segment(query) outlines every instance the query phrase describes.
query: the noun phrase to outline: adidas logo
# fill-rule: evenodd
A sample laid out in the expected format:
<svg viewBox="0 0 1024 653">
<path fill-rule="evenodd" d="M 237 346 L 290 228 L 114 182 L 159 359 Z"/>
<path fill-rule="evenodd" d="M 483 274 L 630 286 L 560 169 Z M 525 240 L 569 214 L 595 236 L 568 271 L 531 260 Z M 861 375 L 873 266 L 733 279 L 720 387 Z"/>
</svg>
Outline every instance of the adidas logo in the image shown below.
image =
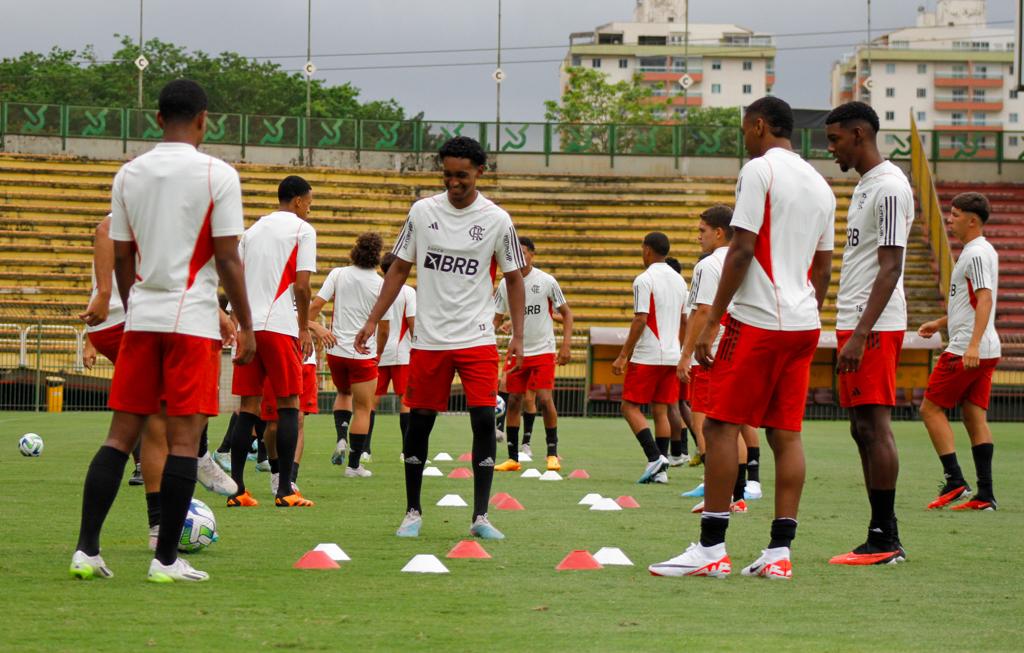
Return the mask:
<svg viewBox="0 0 1024 653">
<path fill-rule="evenodd" d="M 405 464 L 419 465 L 423 464 L 421 460 L 414 456 L 409 456 L 404 459 Z"/>
<path fill-rule="evenodd" d="M 493 458 L 488 457 L 478 463 L 478 467 L 494 467 L 495 463 Z"/>
<path fill-rule="evenodd" d="M 883 533 L 882 529 L 875 527 L 875 528 L 868 529 L 870 533 L 874 533 L 881 534 Z"/>
<path fill-rule="evenodd" d="M 439 230 L 439 225 L 437 222 L 433 222 L 433 223 L 429 225 L 429 228 L 433 230 Z"/>
</svg>

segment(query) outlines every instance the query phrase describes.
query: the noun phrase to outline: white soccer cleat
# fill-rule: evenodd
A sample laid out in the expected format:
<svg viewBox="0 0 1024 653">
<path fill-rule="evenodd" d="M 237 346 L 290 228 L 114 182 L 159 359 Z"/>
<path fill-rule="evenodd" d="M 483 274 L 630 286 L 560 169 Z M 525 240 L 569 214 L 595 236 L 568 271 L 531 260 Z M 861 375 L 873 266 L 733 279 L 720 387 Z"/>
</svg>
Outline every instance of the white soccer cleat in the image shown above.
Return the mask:
<svg viewBox="0 0 1024 653">
<path fill-rule="evenodd" d="M 279 483 L 280 473 L 274 473 L 271 475 L 270 484 L 271 494 L 276 495 L 279 487 Z M 299 489 L 297 485 L 293 482 L 291 485 L 291 489 L 293 494 L 300 494 Z"/>
<path fill-rule="evenodd" d="M 100 555 L 90 556 L 81 551 L 75 551 L 73 555 L 69 571 L 71 577 L 82 580 L 90 580 L 96 578 L 106 579 L 114 576 L 113 572 L 108 568 Z"/>
<path fill-rule="evenodd" d="M 496 443 L 500 444 L 506 442 L 506 435 L 504 431 L 496 428 Z"/>
<path fill-rule="evenodd" d="M 682 466 L 689 462 L 690 458 L 687 454 L 683 454 L 679 456 L 673 456 L 671 454 L 668 458 L 669 462 L 669 465 L 673 467 Z"/>
<path fill-rule="evenodd" d="M 668 476 L 666 471 L 662 471 L 653 476 L 651 482 L 659 484 L 669 484 Z"/>
<path fill-rule="evenodd" d="M 148 535 L 148 547 L 150 551 L 155 551 L 157 547 L 158 538 L 159 534 L 159 526 L 158 525 L 150 527 Z"/>
<path fill-rule="evenodd" d="M 208 451 L 205 455 L 197 459 L 197 480 L 209 491 L 225 496 L 234 496 L 237 492 L 237 483 L 229 476 L 225 472 L 211 457 Z"/>
<path fill-rule="evenodd" d="M 360 457 L 360 463 L 367 463 L 372 462 L 372 454 L 364 451 Z"/>
<path fill-rule="evenodd" d="M 521 447 L 520 452 L 529 456 L 532 456 L 532 451 L 529 443 L 524 443 Z"/>
<path fill-rule="evenodd" d="M 230 452 L 225 452 L 213 451 L 212 456 L 213 460 L 227 473 L 231 473 L 231 456 Z"/>
<path fill-rule="evenodd" d="M 268 459 L 264 459 L 266 460 L 258 461 L 255 467 L 256 471 L 261 472 L 271 472 L 271 466 Z"/>
<path fill-rule="evenodd" d="M 422 516 L 420 512 L 416 510 L 409 510 L 404 517 L 399 529 L 395 532 L 398 537 L 418 537 L 422 524 Z"/>
<path fill-rule="evenodd" d="M 743 576 L 756 576 L 776 580 L 792 580 L 792 566 L 790 556 L 790 550 L 787 546 L 762 550 L 761 556 L 751 564 L 740 571 Z"/>
<path fill-rule="evenodd" d="M 744 491 L 744 498 L 748 500 L 754 500 L 761 499 L 763 495 L 762 488 L 760 482 L 747 480 Z"/>
<path fill-rule="evenodd" d="M 640 484 L 644 484 L 652 482 L 654 476 L 663 471 L 668 467 L 669 461 L 665 456 L 659 456 L 655 461 L 651 461 L 647 463 L 643 472 L 637 483 Z"/>
<path fill-rule="evenodd" d="M 371 471 L 361 465 L 357 468 L 347 467 L 345 469 L 344 476 L 350 478 L 367 478 L 373 475 Z"/>
<path fill-rule="evenodd" d="M 708 548 L 696 543 L 691 543 L 684 553 L 663 562 L 650 565 L 648 569 L 651 575 L 671 577 L 694 576 L 700 576 L 726 579 L 731 571 L 731 562 L 723 543 Z"/>
<path fill-rule="evenodd" d="M 209 575 L 205 572 L 195 569 L 186 561 L 179 556 L 172 565 L 164 565 L 154 558 L 151 562 L 146 581 L 157 583 L 190 582 L 203 582 L 209 580 Z"/>
<path fill-rule="evenodd" d="M 343 465 L 345 462 L 347 450 L 347 439 L 343 438 L 337 441 L 336 447 L 331 456 L 331 463 L 335 465 Z"/>
<path fill-rule="evenodd" d="M 476 517 L 470 529 L 470 534 L 483 539 L 496 540 L 500 540 L 505 539 L 505 535 L 490 523 L 487 514 L 483 514 Z"/>
</svg>

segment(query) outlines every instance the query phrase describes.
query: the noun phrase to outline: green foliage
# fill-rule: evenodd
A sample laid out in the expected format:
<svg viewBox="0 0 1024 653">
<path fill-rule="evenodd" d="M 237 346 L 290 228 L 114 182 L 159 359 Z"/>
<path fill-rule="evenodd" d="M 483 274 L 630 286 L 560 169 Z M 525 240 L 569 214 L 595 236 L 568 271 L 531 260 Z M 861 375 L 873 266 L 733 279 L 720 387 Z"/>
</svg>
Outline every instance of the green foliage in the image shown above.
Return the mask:
<svg viewBox="0 0 1024 653">
<path fill-rule="evenodd" d="M 580 123 L 651 124 L 660 120 L 656 113 L 658 108 L 667 104 L 667 98 L 662 101 L 653 94 L 653 87 L 642 84 L 640 75 L 636 74 L 628 81 L 609 83 L 607 75 L 598 70 L 579 67 L 567 68 L 569 79 L 560 102 L 545 101 L 545 119 L 552 122 L 569 123 Z"/>
</svg>

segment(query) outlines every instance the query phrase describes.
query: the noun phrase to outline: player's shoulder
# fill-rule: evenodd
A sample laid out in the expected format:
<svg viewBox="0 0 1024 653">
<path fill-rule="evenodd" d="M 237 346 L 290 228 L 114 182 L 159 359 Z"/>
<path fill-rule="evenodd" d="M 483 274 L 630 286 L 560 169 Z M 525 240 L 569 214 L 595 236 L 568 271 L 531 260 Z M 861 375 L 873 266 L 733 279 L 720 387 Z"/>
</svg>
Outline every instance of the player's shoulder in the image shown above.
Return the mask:
<svg viewBox="0 0 1024 653">
<path fill-rule="evenodd" d="M 874 184 L 879 193 L 888 195 L 900 193 L 912 193 L 909 180 L 903 170 L 889 161 L 885 161 L 882 165 L 884 167 L 874 179 Z"/>
<path fill-rule="evenodd" d="M 772 165 L 767 152 L 765 155 L 753 158 L 746 162 L 741 168 L 739 177 L 742 179 L 752 176 L 770 176 L 772 171 Z"/>
<path fill-rule="evenodd" d="M 511 216 L 507 211 L 478 191 L 479 194 L 476 202 L 478 206 L 478 211 L 496 220 L 507 221 L 511 222 Z"/>
<path fill-rule="evenodd" d="M 442 203 L 446 201 L 446 192 L 442 192 L 430 196 L 424 197 L 414 202 L 410 209 L 409 216 L 414 218 L 418 215 L 435 211 L 442 206 Z"/>
</svg>

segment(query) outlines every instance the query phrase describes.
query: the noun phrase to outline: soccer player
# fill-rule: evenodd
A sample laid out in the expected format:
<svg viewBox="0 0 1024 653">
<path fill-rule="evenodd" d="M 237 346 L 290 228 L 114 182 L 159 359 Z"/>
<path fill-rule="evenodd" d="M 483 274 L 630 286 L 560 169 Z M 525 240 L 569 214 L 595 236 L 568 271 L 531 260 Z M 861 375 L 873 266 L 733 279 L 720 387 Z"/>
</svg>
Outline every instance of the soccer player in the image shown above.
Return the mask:
<svg viewBox="0 0 1024 653">
<path fill-rule="evenodd" d="M 373 474 L 361 464 L 361 456 L 364 451 L 370 427 L 378 374 L 377 360 L 389 336 L 388 321 L 381 322 L 381 327 L 370 342 L 370 350 L 364 353 L 353 346 L 360 327 L 365 321 L 381 292 L 382 279 L 375 271 L 381 260 L 382 239 L 378 233 L 370 232 L 360 235 L 350 253 L 351 266 L 332 269 L 314 300 L 310 310 L 310 320 L 316 320 L 325 304 L 333 300 L 332 334 L 335 344 L 327 351 L 327 359 L 333 381 L 340 395 L 351 395 L 354 409 L 349 436 L 348 463 L 344 473 L 347 478 L 368 478 Z"/>
<path fill-rule="evenodd" d="M 679 334 L 685 330 L 686 284 L 681 275 L 664 262 L 671 248 L 668 237 L 660 232 L 651 232 L 644 237 L 641 254 L 645 270 L 633 281 L 634 315 L 625 343 L 612 366 L 613 374 L 625 376 L 621 408 L 623 416 L 640 445 L 648 461 L 637 483 L 666 483 L 671 431 L 669 407 L 678 402 L 680 386 L 676 373 L 681 353 Z M 655 435 L 653 437 L 641 407 L 649 403 L 655 423 Z"/>
<path fill-rule="evenodd" d="M 409 408 L 402 401 L 407 388 L 412 337 L 415 329 L 416 299 L 415 289 L 408 285 L 403 285 L 401 291 L 395 300 L 387 317 L 389 324 L 388 336 L 378 364 L 378 376 L 374 402 L 374 412 L 390 386 L 401 402 L 399 415 L 400 431 L 403 441 L 409 422 Z M 396 258 L 391 252 L 386 252 L 381 260 L 380 267 L 385 276 Z"/>
<path fill-rule="evenodd" d="M 689 382 L 680 379 L 679 401 L 669 407 L 669 415 L 671 436 L 670 441 L 670 451 L 668 457 L 670 467 L 682 466 L 690 461 L 687 442 L 687 428 L 692 429 L 692 414 L 689 403 Z M 665 261 L 677 274 L 682 274 L 682 266 L 677 258 L 669 256 Z M 685 333 L 685 329 L 681 334 Z"/>
<path fill-rule="evenodd" d="M 217 390 L 221 344 L 217 297 L 217 274 L 235 308 L 238 325 L 236 363 L 245 364 L 252 358 L 255 348 L 251 317 L 237 247 L 237 236 L 244 231 L 239 174 L 228 165 L 197 150 L 205 133 L 207 98 L 201 86 L 189 80 L 175 80 L 160 90 L 158 122 L 163 130 L 163 143 L 122 166 L 114 179 L 110 236 L 115 242 L 115 274 L 127 317 L 108 403 L 114 411 L 107 439 L 93 459 L 85 479 L 80 533 L 70 568 L 71 576 L 83 579 L 113 576 L 100 555 L 99 535 L 115 497 L 125 464 L 148 415 L 166 414 L 168 451 L 161 478 L 159 538 L 147 579 L 153 582 L 206 581 L 208 576 L 177 556 L 177 546 L 195 486 L 198 444 L 207 416 L 218 414 Z"/>
<path fill-rule="evenodd" d="M 518 240 L 526 264 L 521 271 L 526 299 L 523 337 L 524 357 L 518 371 L 506 373 L 506 388 L 509 394 L 506 422 L 508 461 L 494 467 L 495 471 L 519 471 L 519 429 L 525 394 L 529 390 L 534 391 L 543 412 L 547 448 L 546 468 L 555 472 L 561 469 L 557 448 L 557 413 L 553 398 L 555 366 L 570 362 L 573 316 L 555 277 L 533 266 L 536 248 L 532 239 L 521 235 Z M 509 310 L 507 285 L 503 277 L 494 295 L 494 329 L 498 329 Z M 563 337 L 556 354 L 552 315 L 555 310 L 562 316 Z"/>
<path fill-rule="evenodd" d="M 823 177 L 792 149 L 793 113 L 787 102 L 775 97 L 764 97 L 747 106 L 742 125 L 745 147 L 751 159 L 739 172 L 733 221 L 734 236 L 723 264 L 721 280 L 706 324 L 695 345 L 696 361 L 710 370 L 711 403 L 703 429 L 708 453 L 705 468 L 705 509 L 701 517 L 700 540 L 677 557 L 648 567 L 652 575 L 727 577 L 732 567 L 724 544 L 738 467 L 737 438 L 742 424 L 765 428 L 776 460 L 775 514 L 769 545 L 755 562 L 742 570 L 742 574 L 781 579 L 792 578 L 790 546 L 796 532 L 799 501 L 806 473 L 800 436 L 812 358 L 817 347 L 820 328 L 819 311 L 830 281 L 834 232 L 835 197 Z M 730 313 L 716 354 L 711 353 L 726 309 Z"/>
<path fill-rule="evenodd" d="M 244 464 L 250 448 L 252 430 L 259 418 L 265 382 L 269 382 L 277 402 L 276 450 L 280 473 L 287 479 L 291 478 L 299 430 L 299 396 L 303 390 L 302 362 L 314 349 L 309 329 L 310 275 L 316 268 L 316 232 L 306 220 L 312 204 L 312 188 L 304 178 L 292 175 L 282 180 L 278 187 L 279 210 L 262 217 L 246 231 L 239 244 L 239 252 L 244 266 L 246 286 L 252 306 L 257 350 L 253 361 L 236 369 L 232 383 L 232 393 L 241 397 L 239 413 L 232 438 L 232 475 L 238 486 L 237 494 L 227 500 L 227 507 L 253 507 L 259 504 L 246 489 L 244 482 Z M 291 491 L 290 482 L 278 485 L 275 500 L 276 507 L 311 507 L 314 503 Z"/>
<path fill-rule="evenodd" d="M 914 199 L 910 185 L 902 169 L 883 158 L 877 147 L 878 117 L 873 108 L 862 102 L 849 102 L 834 109 L 825 119 L 829 148 L 843 173 L 854 168 L 861 178 L 853 193 L 847 217 L 847 233 L 839 284 L 836 324 L 840 405 L 849 410 L 852 436 L 858 448 L 871 511 L 866 541 L 848 553 L 833 557 L 830 563 L 850 565 L 888 564 L 903 561 L 906 555 L 900 544 L 894 506 L 899 465 L 898 455 L 891 427 L 891 412 L 896 400 L 896 372 L 907 324 L 907 309 L 903 286 L 903 269 L 908 236 L 914 217 Z"/>
<path fill-rule="evenodd" d="M 991 470 L 994 446 L 987 418 L 993 373 L 1001 355 L 1000 340 L 995 328 L 996 303 L 999 279 L 999 263 L 997 251 L 983 236 L 983 228 L 990 214 L 990 206 L 986 196 L 976 192 L 966 192 L 953 197 L 951 213 L 945 222 L 953 234 L 963 245 L 951 275 L 946 317 L 925 323 L 918 331 L 921 336 L 929 337 L 944 327 L 948 330 L 949 344 L 931 373 L 920 412 L 944 471 L 944 482 L 936 499 L 928 505 L 929 509 L 941 508 L 972 493 L 957 461 L 953 432 L 944 410 L 962 406 L 963 418 L 971 443 L 977 478 L 978 490 L 973 499 L 956 506 L 952 510 L 996 510 L 997 504 L 993 490 Z"/>
<path fill-rule="evenodd" d="M 417 537 L 422 525 L 421 486 L 429 439 L 438 411 L 447 410 L 452 378 L 457 371 L 465 390 L 473 434 L 472 455 L 474 494 L 471 534 L 486 539 L 504 539 L 504 535 L 489 522 L 487 512 L 496 454 L 495 408 L 498 384 L 498 354 L 493 326 L 494 313 L 492 295 L 495 269 L 500 267 L 506 280 L 513 331 L 506 355 L 516 361 L 510 372 L 517 371 L 523 354 L 524 286 L 520 269 L 526 265 L 511 217 L 476 189 L 477 179 L 485 173 L 486 154 L 478 142 L 468 137 L 456 137 L 444 143 L 439 152 L 446 192 L 416 201 L 394 247 L 395 260 L 386 276 L 381 294 L 355 340 L 356 350 L 369 355 L 368 343 L 407 279 L 414 263 L 417 267 L 418 312 L 410 360 L 410 375 L 405 401 L 411 410 L 403 451 L 407 499 L 406 514 L 396 534 L 401 537 Z"/>
</svg>

